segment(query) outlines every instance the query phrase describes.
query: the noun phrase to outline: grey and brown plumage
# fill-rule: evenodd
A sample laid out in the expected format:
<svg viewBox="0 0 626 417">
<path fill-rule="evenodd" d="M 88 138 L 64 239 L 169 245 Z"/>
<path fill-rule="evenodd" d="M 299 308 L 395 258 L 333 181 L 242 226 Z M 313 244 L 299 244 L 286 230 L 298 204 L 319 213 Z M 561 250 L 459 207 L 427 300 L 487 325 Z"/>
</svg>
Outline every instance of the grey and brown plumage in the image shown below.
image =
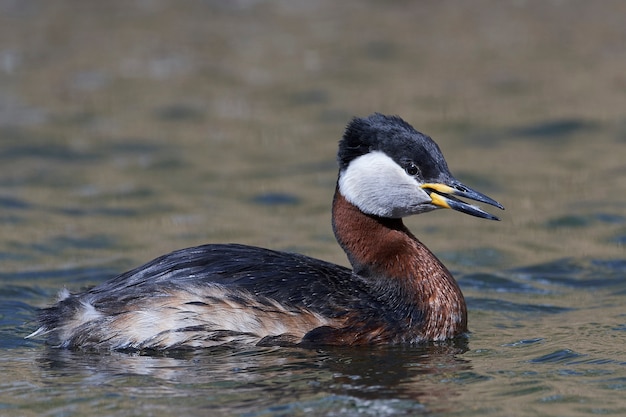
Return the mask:
<svg viewBox="0 0 626 417">
<path fill-rule="evenodd" d="M 374 114 L 365 118 L 354 118 L 347 127 L 338 150 L 339 173 L 332 209 L 333 229 L 352 266 L 353 270 L 306 256 L 235 244 L 212 244 L 175 251 L 81 293 L 70 294 L 65 291 L 54 306 L 40 310 L 40 328 L 28 337 L 45 335 L 51 345 L 69 348 L 107 349 L 163 349 L 183 347 L 204 347 L 233 342 L 266 345 L 352 345 L 423 342 L 449 339 L 467 331 L 467 313 L 464 298 L 456 282 L 447 269 L 403 224 L 402 218 L 440 208 L 449 208 L 483 218 L 498 220 L 494 216 L 453 196 L 460 196 L 502 208 L 496 201 L 462 184 L 451 175 L 441 151 L 432 139 L 420 133 L 399 117 Z"/>
</svg>

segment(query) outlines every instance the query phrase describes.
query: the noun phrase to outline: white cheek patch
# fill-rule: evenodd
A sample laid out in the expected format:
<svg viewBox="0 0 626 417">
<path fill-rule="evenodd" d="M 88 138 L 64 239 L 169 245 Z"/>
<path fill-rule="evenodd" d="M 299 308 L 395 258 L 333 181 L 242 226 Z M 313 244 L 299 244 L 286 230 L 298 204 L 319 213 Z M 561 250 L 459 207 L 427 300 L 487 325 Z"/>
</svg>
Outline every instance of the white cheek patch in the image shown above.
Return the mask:
<svg viewBox="0 0 626 417">
<path fill-rule="evenodd" d="M 340 175 L 339 182 L 339 190 L 346 199 L 365 213 L 390 218 L 397 218 L 432 210 L 434 206 L 430 205 L 431 198 L 420 186 L 419 182 L 414 178 L 410 176 L 392 159 L 381 151 L 374 151 L 354 159 Z"/>
</svg>

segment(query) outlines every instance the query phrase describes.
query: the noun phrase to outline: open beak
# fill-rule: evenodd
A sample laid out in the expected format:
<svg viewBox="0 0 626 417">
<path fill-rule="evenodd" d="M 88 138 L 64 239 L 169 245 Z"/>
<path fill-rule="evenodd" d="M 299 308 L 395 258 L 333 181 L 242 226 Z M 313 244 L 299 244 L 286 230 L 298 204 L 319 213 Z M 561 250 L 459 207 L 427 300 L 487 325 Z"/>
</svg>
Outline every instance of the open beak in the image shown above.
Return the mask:
<svg viewBox="0 0 626 417">
<path fill-rule="evenodd" d="M 487 196 L 472 189 L 453 179 L 449 185 L 442 183 L 430 183 L 422 184 L 421 188 L 428 192 L 432 200 L 432 204 L 438 207 L 451 209 L 465 213 L 477 217 L 493 220 L 500 220 L 499 218 L 485 211 L 474 205 L 468 204 L 453 196 L 457 196 L 488 204 L 503 210 L 505 209 L 501 204 Z"/>
</svg>

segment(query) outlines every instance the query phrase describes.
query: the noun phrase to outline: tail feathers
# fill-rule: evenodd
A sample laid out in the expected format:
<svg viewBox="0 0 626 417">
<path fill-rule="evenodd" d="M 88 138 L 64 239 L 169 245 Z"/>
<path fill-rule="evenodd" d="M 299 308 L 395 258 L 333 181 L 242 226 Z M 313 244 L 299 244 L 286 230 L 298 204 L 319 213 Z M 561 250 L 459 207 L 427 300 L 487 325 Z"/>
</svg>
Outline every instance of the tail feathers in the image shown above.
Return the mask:
<svg viewBox="0 0 626 417">
<path fill-rule="evenodd" d="M 40 327 L 29 335 L 25 336 L 25 339 L 32 339 L 37 337 L 54 335 L 55 331 L 58 330 L 64 317 L 71 317 L 82 303 L 66 289 L 59 290 L 57 297 L 57 303 L 53 306 L 41 309 L 38 314 L 37 321 Z"/>
<path fill-rule="evenodd" d="M 49 333 L 51 331 L 46 326 L 42 326 L 37 329 L 37 330 L 26 336 L 25 335 L 25 339 L 30 339 L 35 338 L 39 336 L 43 336 Z"/>
</svg>

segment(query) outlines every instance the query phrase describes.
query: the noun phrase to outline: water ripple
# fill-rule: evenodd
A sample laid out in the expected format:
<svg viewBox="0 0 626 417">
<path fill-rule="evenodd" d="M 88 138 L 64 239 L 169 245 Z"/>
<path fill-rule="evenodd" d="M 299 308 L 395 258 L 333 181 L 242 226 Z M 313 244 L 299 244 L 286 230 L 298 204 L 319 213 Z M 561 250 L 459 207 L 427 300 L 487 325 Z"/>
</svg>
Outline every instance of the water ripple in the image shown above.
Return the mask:
<svg viewBox="0 0 626 417">
<path fill-rule="evenodd" d="M 624 285 L 624 274 L 626 271 L 626 260 L 580 260 L 567 258 L 546 263 L 517 268 L 507 271 L 515 278 L 540 284 L 544 284 L 574 288 L 587 289 L 608 287 Z"/>
<path fill-rule="evenodd" d="M 534 338 L 530 339 L 527 339 L 505 344 L 501 346 L 507 347 L 511 347 L 528 346 L 542 343 L 546 340 L 543 338 Z"/>
<path fill-rule="evenodd" d="M 558 314 L 575 310 L 572 308 L 568 308 L 549 305 L 544 305 L 524 303 L 517 303 L 509 301 L 496 299 L 484 298 L 466 297 L 467 303 L 470 309 L 474 310 L 489 311 L 511 312 L 516 313 L 533 313 L 554 314 Z"/>
<path fill-rule="evenodd" d="M 464 289 L 470 289 L 483 292 L 488 291 L 503 293 L 538 294 L 546 294 L 551 293 L 544 289 L 538 288 L 525 282 L 518 282 L 509 278 L 487 273 L 477 273 L 464 275 L 459 279 Z"/>
<path fill-rule="evenodd" d="M 557 119 L 553 120 L 549 120 L 531 125 L 511 129 L 511 135 L 523 137 L 526 139 L 533 139 L 545 141 L 546 137 L 550 138 L 551 143 L 560 143 L 564 140 L 569 138 L 574 134 L 597 130 L 599 126 L 595 123 L 579 119 Z"/>
<path fill-rule="evenodd" d="M 577 353 L 569 349 L 562 349 L 536 358 L 529 361 L 531 363 L 562 363 L 569 364 L 573 362 L 573 360 L 582 358 L 588 356 L 586 355 Z"/>
<path fill-rule="evenodd" d="M 24 210 L 31 209 L 32 205 L 22 199 L 14 198 L 15 197 L 0 196 L 0 207 L 4 210 L 8 209 L 19 210 Z"/>
</svg>

